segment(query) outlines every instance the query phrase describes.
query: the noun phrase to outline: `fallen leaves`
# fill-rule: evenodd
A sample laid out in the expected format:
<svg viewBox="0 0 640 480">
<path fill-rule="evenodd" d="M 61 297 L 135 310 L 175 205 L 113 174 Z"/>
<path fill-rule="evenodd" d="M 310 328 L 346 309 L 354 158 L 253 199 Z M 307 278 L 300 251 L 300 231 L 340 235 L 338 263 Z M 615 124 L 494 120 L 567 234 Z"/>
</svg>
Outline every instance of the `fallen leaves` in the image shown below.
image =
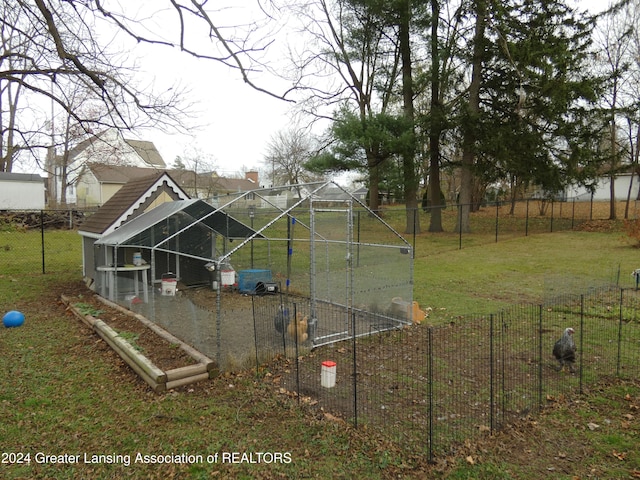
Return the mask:
<svg viewBox="0 0 640 480">
<path fill-rule="evenodd" d="M 617 452 L 614 450 L 611 455 L 621 461 L 623 461 L 626 459 L 627 453 Z"/>
</svg>

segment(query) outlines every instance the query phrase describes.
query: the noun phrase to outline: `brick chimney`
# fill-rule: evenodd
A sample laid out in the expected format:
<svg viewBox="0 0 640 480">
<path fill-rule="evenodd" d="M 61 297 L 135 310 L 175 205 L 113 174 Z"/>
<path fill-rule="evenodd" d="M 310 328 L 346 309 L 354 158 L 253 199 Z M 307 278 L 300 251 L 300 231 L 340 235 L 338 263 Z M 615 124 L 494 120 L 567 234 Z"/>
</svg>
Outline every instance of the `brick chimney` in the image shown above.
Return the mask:
<svg viewBox="0 0 640 480">
<path fill-rule="evenodd" d="M 256 185 L 256 189 L 259 185 L 258 180 L 259 180 L 258 173 L 257 171 L 248 171 L 246 172 L 245 173 L 245 179 L 250 181 L 254 183 Z"/>
</svg>

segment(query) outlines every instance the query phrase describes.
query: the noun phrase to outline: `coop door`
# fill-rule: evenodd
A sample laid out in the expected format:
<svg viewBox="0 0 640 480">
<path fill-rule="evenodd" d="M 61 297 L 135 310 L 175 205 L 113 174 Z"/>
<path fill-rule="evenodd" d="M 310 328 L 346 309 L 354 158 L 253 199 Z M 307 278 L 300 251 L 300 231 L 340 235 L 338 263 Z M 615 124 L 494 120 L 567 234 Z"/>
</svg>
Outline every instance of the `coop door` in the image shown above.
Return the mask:
<svg viewBox="0 0 640 480">
<path fill-rule="evenodd" d="M 353 295 L 352 283 L 353 279 L 352 261 L 353 255 L 353 217 L 351 208 L 323 208 L 318 206 L 311 209 L 310 275 L 311 283 L 311 315 L 315 324 L 311 331 L 315 345 L 326 344 L 350 338 L 350 324 L 349 313 L 352 307 Z"/>
</svg>

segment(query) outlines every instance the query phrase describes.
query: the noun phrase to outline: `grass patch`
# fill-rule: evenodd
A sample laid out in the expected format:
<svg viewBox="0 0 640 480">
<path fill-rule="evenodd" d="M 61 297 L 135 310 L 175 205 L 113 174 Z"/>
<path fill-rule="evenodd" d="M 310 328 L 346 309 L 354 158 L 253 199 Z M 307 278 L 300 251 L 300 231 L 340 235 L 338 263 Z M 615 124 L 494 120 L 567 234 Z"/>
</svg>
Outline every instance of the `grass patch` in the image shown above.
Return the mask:
<svg viewBox="0 0 640 480">
<path fill-rule="evenodd" d="M 0 374 L 3 420 L 0 424 L 0 451 L 31 453 L 32 463 L 2 465 L 2 478 L 63 479 L 86 478 L 465 478 L 630 478 L 640 470 L 638 449 L 640 386 L 635 382 L 610 381 L 595 387 L 577 399 L 554 398 L 540 417 L 529 419 L 475 445 L 462 442 L 454 455 L 436 459 L 436 465 L 428 465 L 424 456 L 400 451 L 390 441 L 372 430 L 358 429 L 306 409 L 251 372 L 227 376 L 160 395 L 153 394 L 107 346 L 59 305 L 59 295 L 81 287 L 80 240 L 75 232 L 57 232 L 49 241 L 59 254 L 42 275 L 37 242 L 28 256 L 26 249 L 15 255 L 36 232 L 3 232 L 0 245 L 11 244 L 10 265 L 0 273 L 0 305 L 25 312 L 25 324 L 20 328 L 0 329 Z M 447 322 L 470 313 L 485 314 L 522 301 L 541 302 L 549 289 L 558 287 L 555 278 L 578 279 L 594 283 L 607 278 L 620 264 L 624 279 L 638 266 L 637 249 L 631 247 L 621 233 L 591 233 L 573 232 L 515 238 L 495 244 L 476 236 L 477 247 L 468 244 L 460 251 L 445 244 L 445 236 L 422 234 L 416 239 L 415 286 L 414 297 L 422 307 L 433 307 L 430 323 Z M 37 452 L 53 455 L 75 454 L 166 455 L 185 453 L 200 455 L 231 453 L 285 452 L 290 454 L 290 463 L 224 463 L 162 464 L 157 463 L 69 464 L 33 461 Z M 621 312 L 610 312 L 605 305 L 593 305 L 602 323 L 615 320 Z M 616 336 L 614 327 L 606 335 Z"/>
<path fill-rule="evenodd" d="M 135 333 L 131 332 L 121 331 L 122 332 L 118 332 L 118 336 L 120 337 L 129 343 L 135 350 L 139 352 L 143 352 L 144 350 L 141 346 L 136 343 L 139 337 L 139 335 Z"/>
</svg>

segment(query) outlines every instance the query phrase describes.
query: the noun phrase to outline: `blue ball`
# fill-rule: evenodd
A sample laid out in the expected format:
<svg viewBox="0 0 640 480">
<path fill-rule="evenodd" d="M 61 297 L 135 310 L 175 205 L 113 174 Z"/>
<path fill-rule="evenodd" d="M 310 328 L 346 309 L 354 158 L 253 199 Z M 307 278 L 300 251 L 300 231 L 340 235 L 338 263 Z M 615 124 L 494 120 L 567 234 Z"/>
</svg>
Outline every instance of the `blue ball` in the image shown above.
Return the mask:
<svg viewBox="0 0 640 480">
<path fill-rule="evenodd" d="M 23 325 L 25 318 L 24 314 L 18 311 L 13 310 L 6 313 L 3 317 L 3 323 L 6 328 L 17 327 Z"/>
</svg>

